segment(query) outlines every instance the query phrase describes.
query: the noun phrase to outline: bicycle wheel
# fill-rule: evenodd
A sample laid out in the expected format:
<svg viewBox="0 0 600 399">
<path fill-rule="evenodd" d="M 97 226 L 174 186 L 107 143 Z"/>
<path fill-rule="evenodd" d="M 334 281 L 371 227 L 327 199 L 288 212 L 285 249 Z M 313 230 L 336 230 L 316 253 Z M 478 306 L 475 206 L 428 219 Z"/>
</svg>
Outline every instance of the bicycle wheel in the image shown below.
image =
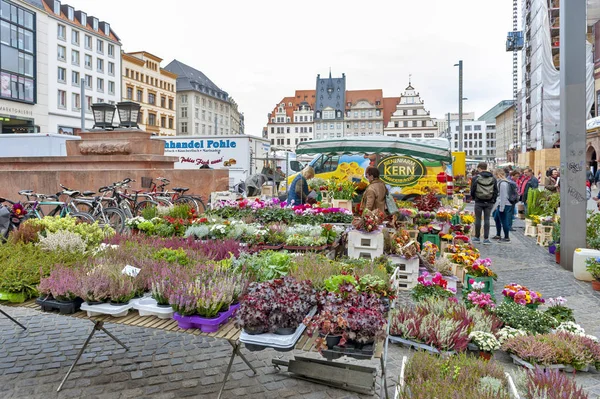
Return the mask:
<svg viewBox="0 0 600 399">
<path fill-rule="evenodd" d="M 124 230 L 125 226 L 125 221 L 126 217 L 124 212 L 120 209 L 112 207 L 102 209 L 104 210 L 97 215 L 96 219 L 101 227 L 109 226 L 115 230 L 119 235 Z"/>
<path fill-rule="evenodd" d="M 159 206 L 168 208 L 173 206 L 173 203 L 168 199 L 159 197 L 155 197 L 154 196 L 153 201 L 157 202 Z"/>
<path fill-rule="evenodd" d="M 148 207 L 156 207 L 159 205 L 156 201 L 146 200 L 145 200 L 138 203 L 135 208 L 135 216 L 139 216 L 140 215 L 142 210 Z"/>
<path fill-rule="evenodd" d="M 206 207 L 201 197 L 199 196 L 191 196 L 196 202 L 198 204 L 198 208 L 200 213 L 205 213 L 206 211 Z"/>
<path fill-rule="evenodd" d="M 178 198 L 172 203 L 175 205 L 187 205 L 191 208 L 195 210 L 196 214 L 200 213 L 199 212 L 199 205 L 195 200 L 194 198 L 187 196 L 183 196 Z"/>
<path fill-rule="evenodd" d="M 94 218 L 90 215 L 86 213 L 78 212 L 73 212 L 68 215 L 78 220 L 78 222 L 92 224 L 95 222 Z"/>
</svg>

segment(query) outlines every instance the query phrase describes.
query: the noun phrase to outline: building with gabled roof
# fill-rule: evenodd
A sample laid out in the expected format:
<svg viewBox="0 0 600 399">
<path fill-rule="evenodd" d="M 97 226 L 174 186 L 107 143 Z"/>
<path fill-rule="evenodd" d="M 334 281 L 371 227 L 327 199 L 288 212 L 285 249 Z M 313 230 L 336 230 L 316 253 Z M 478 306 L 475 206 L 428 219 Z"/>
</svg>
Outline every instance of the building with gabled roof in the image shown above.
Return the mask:
<svg viewBox="0 0 600 399">
<path fill-rule="evenodd" d="M 279 150 L 283 150 L 294 151 L 296 146 L 299 142 L 312 140 L 314 136 L 314 111 L 316 90 L 296 90 L 294 97 L 285 97 L 275 106 L 273 110 L 268 116 L 269 120 L 266 127 L 267 134 L 266 138 L 270 140 L 272 146 Z"/>
<path fill-rule="evenodd" d="M 424 102 L 409 80 L 409 83 L 396 106 L 396 109 L 391 116 L 384 130 L 386 136 L 405 138 L 432 138 L 437 137 L 437 127 L 430 114 L 424 107 Z"/>
</svg>

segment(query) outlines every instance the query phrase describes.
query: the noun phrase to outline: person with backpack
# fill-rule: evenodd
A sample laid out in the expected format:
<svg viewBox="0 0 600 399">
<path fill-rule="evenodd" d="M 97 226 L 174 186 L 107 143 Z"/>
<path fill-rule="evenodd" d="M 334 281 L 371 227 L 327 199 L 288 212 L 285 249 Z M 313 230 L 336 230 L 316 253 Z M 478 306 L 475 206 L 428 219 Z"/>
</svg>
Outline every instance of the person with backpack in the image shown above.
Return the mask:
<svg viewBox="0 0 600 399">
<path fill-rule="evenodd" d="M 480 238 L 482 218 L 484 218 L 483 244 L 491 244 L 489 238 L 490 220 L 490 216 L 498 195 L 498 189 L 496 180 L 492 174 L 487 169 L 487 164 L 484 162 L 480 162 L 477 167 L 479 174 L 473 180 L 471 186 L 471 196 L 475 202 L 475 235 L 472 241 L 475 243 L 481 242 Z"/>
<path fill-rule="evenodd" d="M 494 172 L 494 176 L 497 180 L 498 192 L 499 193 L 496 201 L 494 205 L 494 209 L 493 213 L 497 232 L 493 239 L 499 240 L 499 242 L 510 242 L 509 234 L 511 217 L 514 213 L 514 205 L 517 203 L 518 199 L 516 184 L 508 180 L 503 169 L 498 169 Z M 501 229 L 504 233 L 504 238 L 501 237 Z"/>
</svg>

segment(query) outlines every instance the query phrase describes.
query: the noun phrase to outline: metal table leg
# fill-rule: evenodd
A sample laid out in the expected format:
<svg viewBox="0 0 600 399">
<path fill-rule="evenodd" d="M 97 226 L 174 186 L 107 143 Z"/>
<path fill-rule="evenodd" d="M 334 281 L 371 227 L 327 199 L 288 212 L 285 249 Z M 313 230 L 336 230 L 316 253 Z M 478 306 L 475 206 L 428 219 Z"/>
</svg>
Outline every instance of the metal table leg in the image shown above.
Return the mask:
<svg viewBox="0 0 600 399">
<path fill-rule="evenodd" d="M 222 395 L 226 383 L 231 370 L 234 359 L 236 355 L 240 357 L 253 372 L 256 376 L 257 373 L 255 369 L 240 351 L 240 345 L 239 341 L 233 342 L 228 340 L 229 344 L 231 345 L 233 349 L 231 357 L 224 377 L 221 388 L 218 395 L 218 399 L 220 399 Z"/>
<path fill-rule="evenodd" d="M 10 320 L 19 326 L 23 329 L 26 330 L 26 327 L 24 326 L 20 323 L 5 312 L 4 311 L 0 309 L 0 313 L 1 313 L 5 316 Z"/>
<path fill-rule="evenodd" d="M 94 326 L 91 332 L 78 354 L 75 360 L 69 369 L 67 373 L 56 391 L 58 392 L 61 390 L 65 382 L 66 382 L 74 368 L 94 335 L 96 331 L 102 331 L 108 335 L 108 336 L 119 344 L 128 352 L 129 348 L 113 335 L 106 330 L 103 325 L 105 321 L 94 321 Z"/>
</svg>

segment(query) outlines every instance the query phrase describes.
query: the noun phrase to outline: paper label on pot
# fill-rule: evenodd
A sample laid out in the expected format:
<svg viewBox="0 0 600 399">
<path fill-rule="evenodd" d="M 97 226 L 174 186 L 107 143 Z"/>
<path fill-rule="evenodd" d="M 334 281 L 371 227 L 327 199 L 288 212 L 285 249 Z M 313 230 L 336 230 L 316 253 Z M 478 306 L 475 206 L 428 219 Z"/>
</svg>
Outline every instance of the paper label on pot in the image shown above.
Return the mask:
<svg viewBox="0 0 600 399">
<path fill-rule="evenodd" d="M 130 265 L 126 265 L 124 269 L 122 270 L 122 274 L 124 274 L 134 278 L 137 276 L 141 269 L 135 267 Z"/>
</svg>

